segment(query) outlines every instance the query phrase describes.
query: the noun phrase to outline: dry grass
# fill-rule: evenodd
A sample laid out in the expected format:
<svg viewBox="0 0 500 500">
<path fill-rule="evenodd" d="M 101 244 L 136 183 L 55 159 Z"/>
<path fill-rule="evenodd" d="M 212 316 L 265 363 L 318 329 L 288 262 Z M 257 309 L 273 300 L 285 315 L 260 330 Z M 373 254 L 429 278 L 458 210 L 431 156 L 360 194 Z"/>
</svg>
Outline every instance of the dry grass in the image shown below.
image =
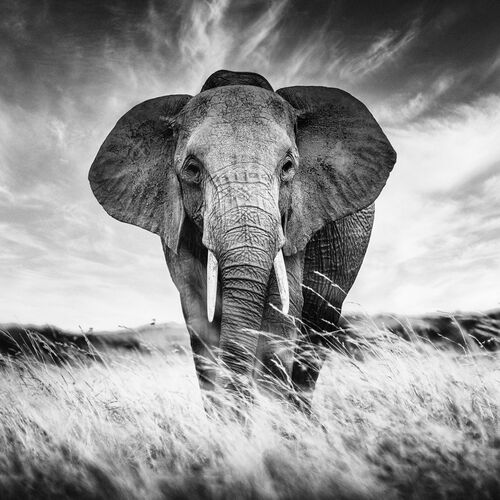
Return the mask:
<svg viewBox="0 0 500 500">
<path fill-rule="evenodd" d="M 3 357 L 0 382 L 0 499 L 36 498 L 260 498 L 500 498 L 500 371 L 499 356 L 471 346 L 463 352 L 440 350 L 425 342 L 411 342 L 372 333 L 372 341 L 353 356 L 333 352 L 320 378 L 312 420 L 279 403 L 261 399 L 248 416 L 247 426 L 230 420 L 208 420 L 203 412 L 190 356 L 181 353 L 105 351 L 100 362 L 76 356 L 57 366 L 32 357 Z"/>
</svg>

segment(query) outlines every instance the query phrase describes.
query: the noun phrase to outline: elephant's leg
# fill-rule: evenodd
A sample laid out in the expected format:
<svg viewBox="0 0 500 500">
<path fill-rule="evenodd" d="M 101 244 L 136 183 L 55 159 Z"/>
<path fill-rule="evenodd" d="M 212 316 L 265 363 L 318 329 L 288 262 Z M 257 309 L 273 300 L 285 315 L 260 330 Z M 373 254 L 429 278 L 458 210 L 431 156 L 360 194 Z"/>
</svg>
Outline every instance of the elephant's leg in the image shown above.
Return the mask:
<svg viewBox="0 0 500 500">
<path fill-rule="evenodd" d="M 304 303 L 302 314 L 303 326 L 300 339 L 298 343 L 292 378 L 301 403 L 306 409 L 310 407 L 315 386 L 329 349 L 338 344 L 339 319 L 343 302 L 355 280 L 367 249 L 374 218 L 374 204 L 352 215 L 327 225 L 315 234 L 306 248 L 304 267 L 303 289 Z"/>
<path fill-rule="evenodd" d="M 211 324 L 207 321 L 205 301 L 201 300 L 198 294 L 185 294 L 181 299 L 182 307 L 187 329 L 190 337 L 190 343 L 192 350 L 194 363 L 199 383 L 200 388 L 202 392 L 215 390 L 216 367 L 217 363 L 217 351 L 219 344 L 220 318 Z"/>
<path fill-rule="evenodd" d="M 288 315 L 284 315 L 281 311 L 281 305 L 280 296 L 274 271 L 269 281 L 267 299 L 261 328 L 263 332 L 260 337 L 257 351 L 256 374 L 260 386 L 265 388 L 272 393 L 282 395 L 287 394 L 293 387 L 291 380 L 296 342 L 302 313 L 303 297 L 301 288 L 304 252 L 285 258 L 289 288 L 290 304 Z"/>
<path fill-rule="evenodd" d="M 182 245 L 176 255 L 164 246 L 165 256 L 170 273 L 180 295 L 183 313 L 190 339 L 197 376 L 202 393 L 213 390 L 215 386 L 217 356 L 216 352 L 219 346 L 221 307 L 220 293 L 217 299 L 216 310 L 213 323 L 208 322 L 206 308 L 206 252 L 201 248 L 198 252 L 197 247 Z"/>
<path fill-rule="evenodd" d="M 332 332 L 318 332 L 303 324 L 301 330 L 300 337 L 297 344 L 292 374 L 292 379 L 295 391 L 295 396 L 294 401 L 297 406 L 310 414 L 313 395 L 317 380 L 328 353 L 330 346 Z"/>
</svg>

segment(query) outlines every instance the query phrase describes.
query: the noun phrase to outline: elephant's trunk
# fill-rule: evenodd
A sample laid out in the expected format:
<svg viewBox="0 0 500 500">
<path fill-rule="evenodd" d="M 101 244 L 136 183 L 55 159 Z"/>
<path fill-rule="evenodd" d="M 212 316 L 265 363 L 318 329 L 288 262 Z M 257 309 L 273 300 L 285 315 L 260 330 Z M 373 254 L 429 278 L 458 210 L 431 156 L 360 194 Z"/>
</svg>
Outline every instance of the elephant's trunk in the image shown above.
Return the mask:
<svg viewBox="0 0 500 500">
<path fill-rule="evenodd" d="M 223 308 L 221 326 L 220 349 L 221 362 L 228 372 L 222 372 L 219 382 L 223 385 L 231 384 L 233 375 L 241 375 L 245 379 L 252 375 L 254 367 L 258 340 L 258 330 L 260 329 L 272 262 L 267 255 L 254 255 L 252 259 L 241 259 L 240 249 L 226 253 L 220 261 L 222 285 L 222 304 Z M 243 251 L 249 256 L 254 253 L 254 249 L 247 248 Z M 239 381 L 245 386 L 245 380 Z"/>
<path fill-rule="evenodd" d="M 246 205 L 233 207 L 211 222 L 210 233 L 206 233 L 206 240 L 215 242 L 209 253 L 208 273 L 214 272 L 214 260 L 217 260 L 221 278 L 222 292 L 222 311 L 220 345 L 220 359 L 224 368 L 219 372 L 218 386 L 227 387 L 237 392 L 245 389 L 253 373 L 258 340 L 258 330 L 260 330 L 270 275 L 275 259 L 283 243 L 283 235 L 278 214 L 264 208 Z M 213 279 L 208 275 L 209 287 Z M 213 294 L 208 290 L 209 301 Z M 219 236 L 215 239 L 211 239 L 214 234 Z"/>
</svg>

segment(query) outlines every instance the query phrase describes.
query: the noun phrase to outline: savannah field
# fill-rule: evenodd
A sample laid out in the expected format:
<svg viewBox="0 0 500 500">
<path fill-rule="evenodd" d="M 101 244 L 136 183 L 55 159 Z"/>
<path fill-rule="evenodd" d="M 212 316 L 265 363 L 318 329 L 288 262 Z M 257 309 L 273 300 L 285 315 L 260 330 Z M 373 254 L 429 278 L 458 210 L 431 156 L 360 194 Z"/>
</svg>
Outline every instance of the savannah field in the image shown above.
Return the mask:
<svg viewBox="0 0 500 500">
<path fill-rule="evenodd" d="M 202 404 L 184 329 L 168 325 L 100 334 L 67 336 L 63 331 L 2 326 L 0 340 L 0 492 L 1 500 L 26 498 L 129 499 L 265 498 L 410 499 L 496 499 L 500 498 L 500 362 L 495 319 L 471 332 L 457 322 L 461 340 L 431 341 L 429 335 L 417 335 L 422 324 L 406 325 L 406 335 L 392 333 L 375 321 L 357 318 L 355 331 L 350 331 L 339 350 L 333 352 L 321 374 L 312 417 L 307 417 L 282 403 L 261 398 L 248 411 L 246 424 L 225 417 L 207 419 Z M 474 334 L 482 331 L 490 341 L 478 342 Z"/>
</svg>

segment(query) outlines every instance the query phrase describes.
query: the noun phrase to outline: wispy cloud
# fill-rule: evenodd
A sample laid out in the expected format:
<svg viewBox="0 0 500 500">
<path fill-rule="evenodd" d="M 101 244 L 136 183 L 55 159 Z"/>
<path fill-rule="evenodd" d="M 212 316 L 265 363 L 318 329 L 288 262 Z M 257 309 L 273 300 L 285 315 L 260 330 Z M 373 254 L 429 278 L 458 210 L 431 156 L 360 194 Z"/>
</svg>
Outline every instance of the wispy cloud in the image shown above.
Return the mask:
<svg viewBox="0 0 500 500">
<path fill-rule="evenodd" d="M 433 81 L 428 83 L 424 89 L 420 89 L 414 92 L 408 91 L 392 96 L 384 102 L 374 105 L 374 111 L 378 119 L 387 126 L 400 126 L 417 121 L 424 114 L 429 111 L 435 112 L 440 109 L 440 99 L 461 79 L 460 75 L 447 73 L 438 75 Z"/>
<path fill-rule="evenodd" d="M 340 69 L 340 76 L 344 79 L 348 81 L 361 78 L 380 69 L 386 64 L 394 61 L 401 56 L 418 34 L 417 21 L 413 25 L 408 31 L 402 33 L 391 31 L 385 33 L 369 44 L 369 46 L 360 54 L 355 55 L 354 57 L 344 56 L 345 62 Z"/>
<path fill-rule="evenodd" d="M 31 0 L 8 3 L 0 27 L 1 57 L 0 112 L 0 321 L 12 320 L 55 323 L 74 329 L 78 323 L 100 327 L 142 323 L 152 318 L 181 320 L 182 315 L 175 289 L 168 276 L 157 236 L 113 220 L 99 206 L 88 188 L 87 173 L 97 149 L 117 119 L 134 104 L 161 94 L 198 92 L 205 78 L 219 68 L 260 72 L 276 87 L 301 84 L 340 86 L 366 101 L 383 125 L 398 152 L 398 164 L 378 203 L 376 224 L 369 253 L 351 300 L 361 302 L 366 309 L 408 312 L 427 309 L 486 306 L 498 300 L 491 291 L 493 273 L 500 274 L 500 264 L 493 249 L 499 244 L 495 193 L 498 188 L 497 166 L 500 158 L 500 90 L 489 84 L 497 70 L 492 58 L 500 47 L 464 69 L 448 57 L 442 65 L 419 59 L 419 50 L 428 55 L 428 44 L 467 18 L 466 13 L 437 15 L 435 22 L 424 24 L 421 12 L 405 23 L 370 18 L 354 38 L 342 16 L 343 4 L 325 5 L 313 14 L 286 0 L 236 2 L 227 0 L 147 2 L 142 7 L 99 4 L 92 16 L 77 2 L 65 1 L 59 9 L 51 9 L 51 0 L 42 8 Z M 359 13 L 361 20 L 368 20 L 368 13 Z M 466 286 L 476 282 L 473 294 Z"/>
<path fill-rule="evenodd" d="M 222 26 L 229 3 L 229 0 L 215 0 L 211 2 L 201 2 L 193 4 L 190 12 L 182 26 L 178 45 L 181 55 L 185 61 L 189 61 L 189 76 L 199 84 L 199 79 L 206 75 L 207 68 L 223 66 L 229 49 L 233 41 L 229 32 Z"/>
</svg>

